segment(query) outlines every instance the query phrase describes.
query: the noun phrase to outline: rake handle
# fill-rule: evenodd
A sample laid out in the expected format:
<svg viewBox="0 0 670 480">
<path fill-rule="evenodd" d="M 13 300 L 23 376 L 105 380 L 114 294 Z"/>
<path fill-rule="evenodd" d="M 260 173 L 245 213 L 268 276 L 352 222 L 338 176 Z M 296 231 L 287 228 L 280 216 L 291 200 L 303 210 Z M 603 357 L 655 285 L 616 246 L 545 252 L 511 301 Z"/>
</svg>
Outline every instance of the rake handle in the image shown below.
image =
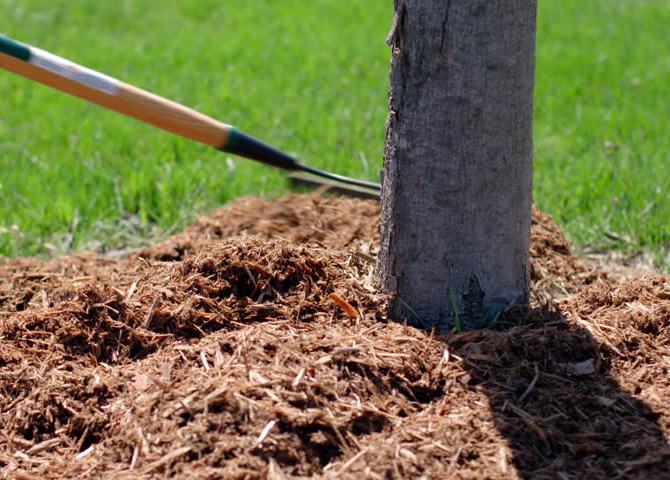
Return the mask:
<svg viewBox="0 0 670 480">
<path fill-rule="evenodd" d="M 4 53 L 0 53 L 0 67 L 24 77 L 85 100 L 189 139 L 219 148 L 227 142 L 232 127 L 184 106 L 117 80 L 98 74 L 103 81 L 109 93 Z M 75 64 L 63 62 L 64 69 L 70 67 L 74 73 Z M 80 72 L 97 73 L 80 66 Z"/>
<path fill-rule="evenodd" d="M 175 134 L 218 149 L 276 167 L 292 171 L 302 171 L 348 184 L 379 190 L 380 186 L 374 183 L 350 178 L 323 171 L 301 164 L 292 156 L 245 133 L 230 125 L 221 122 L 182 105 L 128 84 L 37 48 L 31 47 L 0 34 L 0 67 L 24 77 L 43 84 Z"/>
<path fill-rule="evenodd" d="M 42 50 L 21 43 L 0 35 L 0 67 L 24 77 L 130 117 L 172 133 L 221 150 L 239 155 L 277 167 L 292 170 L 301 168 L 294 158 L 240 131 L 234 127 L 172 101 L 82 66 Z"/>
</svg>

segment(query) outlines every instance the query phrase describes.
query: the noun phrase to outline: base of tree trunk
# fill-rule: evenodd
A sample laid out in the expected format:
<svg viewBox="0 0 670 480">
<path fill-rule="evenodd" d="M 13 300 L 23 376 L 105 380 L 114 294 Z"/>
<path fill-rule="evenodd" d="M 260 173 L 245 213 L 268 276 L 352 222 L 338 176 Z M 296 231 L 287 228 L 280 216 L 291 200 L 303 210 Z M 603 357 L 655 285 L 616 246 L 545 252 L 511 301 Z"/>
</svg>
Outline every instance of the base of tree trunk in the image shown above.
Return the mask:
<svg viewBox="0 0 670 480">
<path fill-rule="evenodd" d="M 438 329 L 481 327 L 493 323 L 504 309 L 512 303 L 526 303 L 529 291 L 528 261 L 531 209 L 532 156 L 532 122 L 534 69 L 536 0 L 501 0 L 494 2 L 479 0 L 397 0 L 394 26 L 389 38 L 393 48 L 389 115 L 385 147 L 382 202 L 382 240 L 377 272 L 384 289 L 392 294 L 391 313 L 396 320 Z"/>
</svg>

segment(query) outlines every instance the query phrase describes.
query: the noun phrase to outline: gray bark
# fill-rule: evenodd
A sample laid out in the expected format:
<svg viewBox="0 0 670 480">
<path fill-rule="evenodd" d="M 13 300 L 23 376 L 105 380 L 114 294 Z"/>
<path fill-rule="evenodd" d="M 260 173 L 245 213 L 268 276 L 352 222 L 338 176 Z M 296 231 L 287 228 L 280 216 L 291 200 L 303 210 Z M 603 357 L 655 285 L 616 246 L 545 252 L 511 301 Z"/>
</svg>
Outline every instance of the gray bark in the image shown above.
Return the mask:
<svg viewBox="0 0 670 480">
<path fill-rule="evenodd" d="M 535 45 L 536 0 L 395 0 L 396 16 L 388 41 L 392 47 L 391 84 L 382 184 L 382 240 L 377 272 L 383 287 L 391 296 L 390 312 L 393 318 L 429 328 L 449 329 L 458 321 L 462 327 L 481 327 L 495 320 L 509 304 L 526 302 L 529 294 L 528 264 L 531 209 L 532 153 L 532 121 Z"/>
</svg>

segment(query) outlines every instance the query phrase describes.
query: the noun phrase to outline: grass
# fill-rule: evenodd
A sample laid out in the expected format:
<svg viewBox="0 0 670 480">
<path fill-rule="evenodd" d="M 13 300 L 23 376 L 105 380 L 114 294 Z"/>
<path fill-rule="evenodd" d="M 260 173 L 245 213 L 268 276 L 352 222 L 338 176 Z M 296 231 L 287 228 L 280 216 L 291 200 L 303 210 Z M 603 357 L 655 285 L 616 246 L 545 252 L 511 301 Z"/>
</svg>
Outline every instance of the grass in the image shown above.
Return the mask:
<svg viewBox="0 0 670 480">
<path fill-rule="evenodd" d="M 668 40 L 667 26 L 670 21 L 670 3 L 661 0 L 577 1 L 542 1 L 538 21 L 538 49 L 535 126 L 535 198 L 540 207 L 554 214 L 578 245 L 589 245 L 598 249 L 617 248 L 632 252 L 642 249 L 651 253 L 658 264 L 666 268 L 670 267 L 670 127 L 666 119 L 668 115 L 668 79 L 670 75 L 670 52 L 662 47 Z"/>
<path fill-rule="evenodd" d="M 315 1 L 127 0 L 94 3 L 87 0 L 1 0 L 4 33 L 196 108 L 299 155 L 311 165 L 374 180 L 380 170 L 386 113 L 389 51 L 384 43 L 393 11 L 389 0 Z M 670 55 L 665 48 L 670 7 L 666 0 L 540 1 L 537 60 L 535 199 L 543 209 L 555 215 L 578 245 L 651 252 L 656 261 L 667 266 L 670 246 L 669 135 L 666 79 L 670 77 Z M 114 248 L 181 228 L 195 216 L 240 195 L 278 195 L 287 187 L 279 172 L 175 137 L 0 71 L 0 169 L 0 255 L 15 256 L 90 247 L 92 240 Z"/>
</svg>

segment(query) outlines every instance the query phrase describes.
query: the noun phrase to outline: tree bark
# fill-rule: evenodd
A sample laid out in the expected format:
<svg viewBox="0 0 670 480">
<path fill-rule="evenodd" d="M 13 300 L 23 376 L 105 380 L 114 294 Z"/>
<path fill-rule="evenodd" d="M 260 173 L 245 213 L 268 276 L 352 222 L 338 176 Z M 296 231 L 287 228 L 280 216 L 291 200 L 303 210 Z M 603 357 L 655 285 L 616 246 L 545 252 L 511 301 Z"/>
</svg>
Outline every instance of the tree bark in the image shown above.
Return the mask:
<svg viewBox="0 0 670 480">
<path fill-rule="evenodd" d="M 430 328 L 448 329 L 459 323 L 462 328 L 485 326 L 495 320 L 510 303 L 526 303 L 529 295 L 528 265 L 531 209 L 532 155 L 532 119 L 534 76 L 536 0 L 395 0 L 396 16 L 388 41 L 392 47 L 391 84 L 382 184 L 382 237 L 377 272 L 384 289 L 391 294 L 390 313 L 394 319 Z"/>
</svg>

